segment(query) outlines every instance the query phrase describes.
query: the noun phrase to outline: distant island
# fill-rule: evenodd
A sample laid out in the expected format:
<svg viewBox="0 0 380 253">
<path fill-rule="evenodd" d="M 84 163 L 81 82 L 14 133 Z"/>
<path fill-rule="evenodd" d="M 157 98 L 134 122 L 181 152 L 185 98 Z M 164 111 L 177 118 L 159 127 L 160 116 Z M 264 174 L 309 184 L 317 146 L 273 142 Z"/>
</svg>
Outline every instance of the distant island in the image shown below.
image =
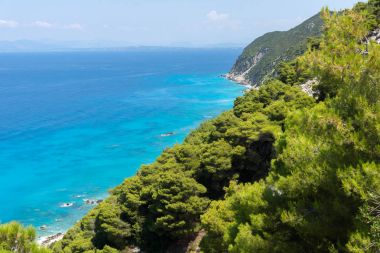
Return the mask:
<svg viewBox="0 0 380 253">
<path fill-rule="evenodd" d="M 47 41 L 29 40 L 0 41 L 0 53 L 4 53 L 41 52 L 107 52 L 130 51 L 163 51 L 168 50 L 172 51 L 176 49 L 179 50 L 206 49 L 212 49 L 235 48 L 239 49 L 243 46 L 239 44 L 222 44 L 196 45 L 198 44 L 190 45 L 184 43 L 165 46 L 159 46 L 149 45 L 143 46 L 125 42 L 108 42 L 106 41 L 101 43 L 91 42 L 70 41 L 64 42 Z"/>
</svg>

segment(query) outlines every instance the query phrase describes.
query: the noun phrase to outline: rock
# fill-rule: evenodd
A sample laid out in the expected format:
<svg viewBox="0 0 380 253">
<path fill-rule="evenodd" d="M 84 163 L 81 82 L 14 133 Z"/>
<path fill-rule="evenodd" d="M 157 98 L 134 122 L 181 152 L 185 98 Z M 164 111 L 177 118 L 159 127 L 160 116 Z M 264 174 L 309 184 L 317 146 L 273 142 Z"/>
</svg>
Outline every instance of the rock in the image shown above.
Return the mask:
<svg viewBox="0 0 380 253">
<path fill-rule="evenodd" d="M 47 225 L 43 225 L 38 228 L 43 231 L 47 230 Z"/>
<path fill-rule="evenodd" d="M 62 233 L 59 233 L 55 234 L 51 236 L 49 236 L 42 238 L 41 239 L 39 242 L 40 245 L 44 246 L 48 246 L 60 240 L 64 237 L 64 234 Z"/>
<path fill-rule="evenodd" d="M 91 205 L 95 205 L 100 203 L 104 200 L 99 199 L 99 200 L 88 199 L 84 199 L 82 200 L 86 203 L 84 204 Z"/>
<path fill-rule="evenodd" d="M 266 54 L 268 50 L 269 49 L 263 48 L 265 49 L 260 50 L 255 56 L 245 62 L 243 65 L 247 68 L 239 72 L 235 70 L 225 75 L 226 78 L 233 81 L 245 86 L 250 86 L 246 88 L 251 88 L 252 86 L 248 78 L 247 77 L 248 73 L 257 65 Z"/>
<path fill-rule="evenodd" d="M 380 44 L 380 28 L 378 28 L 374 30 L 369 33 L 367 37 L 368 40 L 374 41 L 378 44 Z"/>
<path fill-rule="evenodd" d="M 167 137 L 171 136 L 175 134 L 174 132 L 170 132 L 162 134 L 159 136 L 163 137 Z"/>
<path fill-rule="evenodd" d="M 59 206 L 62 208 L 64 208 L 71 207 L 75 204 L 72 202 L 67 202 L 69 203 L 64 203 Z"/>
<path fill-rule="evenodd" d="M 313 89 L 314 86 L 318 84 L 318 80 L 316 79 L 313 79 L 309 80 L 305 83 L 300 85 L 301 89 L 307 94 L 308 94 L 308 95 L 313 97 L 317 95 L 316 93 Z"/>
</svg>

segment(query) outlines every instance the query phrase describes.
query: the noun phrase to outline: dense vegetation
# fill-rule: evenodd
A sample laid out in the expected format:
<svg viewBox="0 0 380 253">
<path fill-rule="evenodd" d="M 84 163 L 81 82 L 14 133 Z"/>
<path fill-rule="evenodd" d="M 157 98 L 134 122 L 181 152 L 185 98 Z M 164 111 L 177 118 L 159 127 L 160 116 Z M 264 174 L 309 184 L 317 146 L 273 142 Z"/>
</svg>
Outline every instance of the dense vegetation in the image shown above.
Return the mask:
<svg viewBox="0 0 380 253">
<path fill-rule="evenodd" d="M 276 142 L 277 158 L 273 160 L 271 170 L 268 177 L 255 183 L 245 184 L 232 184 L 227 191 L 226 200 L 214 201 L 202 220 L 209 235 L 202 241 L 205 252 L 376 252 L 380 251 L 380 120 L 380 46 L 374 43 L 367 45 L 361 42 L 368 32 L 377 22 L 374 18 L 374 12 L 369 11 L 361 5 L 360 11 L 346 11 L 340 15 L 324 10 L 325 32 L 318 49 L 311 49 L 294 64 L 287 66 L 288 70 L 292 67 L 309 68 L 310 73 L 320 81 L 316 88 L 323 97 L 322 101 L 313 107 L 293 112 L 285 121 L 285 132 Z M 370 6 L 380 6 L 380 1 L 370 1 Z M 292 74 L 298 71 L 284 71 Z"/>
<path fill-rule="evenodd" d="M 35 230 L 31 227 L 24 228 L 18 223 L 13 222 L 8 224 L 0 225 L 0 252 L 3 253 L 17 252 L 18 253 L 50 253 L 52 252 L 48 249 L 40 247 L 34 242 L 36 235 Z"/>
<path fill-rule="evenodd" d="M 260 85 L 270 78 L 277 76 L 277 69 L 279 64 L 284 61 L 289 61 L 304 53 L 307 49 L 307 43 L 309 39 L 321 35 L 323 21 L 318 14 L 302 23 L 302 24 L 288 31 L 282 32 L 272 32 L 260 37 L 247 46 L 239 57 L 232 69 L 231 74 L 238 76 L 244 76 L 244 79 L 249 83 L 255 85 Z"/>
<path fill-rule="evenodd" d="M 205 212 L 211 200 L 221 199 L 224 195 L 224 188 L 228 186 L 230 181 L 251 182 L 264 178 L 268 174 L 271 159 L 275 156 L 273 144 L 282 131 L 284 120 L 289 112 L 298 109 L 310 107 L 314 104 L 314 100 L 306 95 L 297 87 L 291 87 L 275 80 L 258 91 L 253 91 L 236 100 L 234 110 L 226 112 L 215 119 L 204 123 L 199 129 L 191 133 L 181 145 L 165 150 L 155 163 L 142 167 L 136 176 L 128 179 L 121 185 L 112 191 L 111 196 L 92 211 L 70 230 L 62 241 L 54 246 L 55 252 L 83 252 L 106 248 L 109 253 L 110 247 L 120 250 L 137 246 L 149 252 L 163 252 L 170 246 L 178 244 L 185 239 L 190 240 L 200 229 L 200 215 Z"/>
<path fill-rule="evenodd" d="M 373 43 L 366 45 L 361 42 L 376 21 L 365 6 L 339 15 L 324 10 L 325 33 L 321 40 L 311 43 L 307 53 L 292 63 L 281 65 L 279 78 L 287 84 L 277 80 L 268 82 L 258 90 L 251 91 L 236 100 L 233 110 L 224 113 L 216 119 L 206 122 L 197 130 L 190 134 L 183 144 L 168 149 L 151 165 L 143 166 L 135 177 L 128 179 L 112 192 L 111 197 L 95 209 L 73 228 L 59 244 L 55 245 L 56 252 L 63 250 L 77 252 L 92 251 L 97 248 L 108 251 L 112 248 L 120 250 L 137 246 L 148 252 L 163 252 L 183 241 L 190 241 L 202 227 L 208 232 L 201 245 L 205 252 L 283 252 L 287 250 L 294 252 L 362 251 L 377 250 L 379 231 L 376 204 L 379 200 L 379 161 L 380 157 L 379 108 L 379 82 L 380 48 Z M 297 85 L 302 79 L 317 78 L 320 83 L 314 88 L 318 91 L 319 103 L 302 92 Z M 198 219 L 203 212 L 202 223 Z"/>
<path fill-rule="evenodd" d="M 68 231 L 63 240 L 53 245 L 52 250 L 56 253 L 87 252 L 129 252 L 139 248 L 146 252 L 190 252 L 193 248 L 187 248 L 196 237 L 206 234 L 201 243 L 201 248 L 203 252 L 380 252 L 380 45 L 364 40 L 369 31 L 380 25 L 380 0 L 371 0 L 341 13 L 332 13 L 327 9 L 323 10 L 324 33 L 320 39 L 310 42 L 307 52 L 293 61 L 281 64 L 278 69 L 280 79 L 267 81 L 260 89 L 250 91 L 235 101 L 234 108 L 203 124 L 186 138 L 184 143 L 165 150 L 153 164 L 143 166 L 135 176 L 126 180 L 111 192 L 110 196 Z M 307 79 L 319 80 L 314 87 L 316 98 L 310 97 L 298 86 Z M 7 250 L 14 250 L 13 239 L 0 246 Z M 33 238 L 27 236 L 27 248 Z M 0 227 L 0 237 L 6 233 Z"/>
</svg>

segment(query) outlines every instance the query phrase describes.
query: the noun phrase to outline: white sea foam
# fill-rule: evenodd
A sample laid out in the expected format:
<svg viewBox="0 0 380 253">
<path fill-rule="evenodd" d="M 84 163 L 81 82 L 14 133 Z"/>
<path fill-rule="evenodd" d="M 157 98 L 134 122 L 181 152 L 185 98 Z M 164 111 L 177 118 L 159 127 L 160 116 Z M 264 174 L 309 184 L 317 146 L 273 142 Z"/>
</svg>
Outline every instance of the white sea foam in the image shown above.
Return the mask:
<svg viewBox="0 0 380 253">
<path fill-rule="evenodd" d="M 60 206 L 61 208 L 65 208 L 72 207 L 74 204 L 74 202 L 70 202 L 66 203 L 62 203 Z"/>
</svg>

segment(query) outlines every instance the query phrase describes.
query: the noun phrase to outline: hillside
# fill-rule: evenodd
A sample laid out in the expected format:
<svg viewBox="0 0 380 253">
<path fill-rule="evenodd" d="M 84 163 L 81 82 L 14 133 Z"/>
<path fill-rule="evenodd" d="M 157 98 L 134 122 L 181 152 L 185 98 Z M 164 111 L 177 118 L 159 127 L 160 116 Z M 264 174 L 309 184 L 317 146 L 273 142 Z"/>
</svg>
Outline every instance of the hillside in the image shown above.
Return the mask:
<svg viewBox="0 0 380 253">
<path fill-rule="evenodd" d="M 164 151 L 153 164 L 141 167 L 136 176 L 128 179 L 111 192 L 111 196 L 78 222 L 53 249 L 57 253 L 76 252 L 192 252 L 198 247 L 191 243 L 195 237 L 203 252 L 377 252 L 380 246 L 380 225 L 378 205 L 380 198 L 380 98 L 380 46 L 375 43 L 367 45 L 360 42 L 377 23 L 369 22 L 375 15 L 367 12 L 370 6 L 364 6 L 364 10 L 347 11 L 341 15 L 333 14 L 327 9 L 322 12 L 326 29 L 318 47 L 311 49 L 296 59 L 296 64 L 286 64 L 286 71 L 281 70 L 281 80 L 271 80 L 257 90 L 252 90 L 236 100 L 233 109 L 204 124 L 188 136 L 184 142 Z M 317 94 L 323 94 L 318 101 L 308 95 L 286 74 L 305 72 L 319 83 L 314 88 Z M 312 23 L 304 23 L 302 27 L 308 27 Z M 366 50 L 366 55 L 360 54 Z"/>
<path fill-rule="evenodd" d="M 239 57 L 227 77 L 242 84 L 258 86 L 262 84 L 268 77 L 272 77 L 276 75 L 276 68 L 279 63 L 283 61 L 289 61 L 302 54 L 306 51 L 308 38 L 319 36 L 321 33 L 323 23 L 319 13 L 291 30 L 282 32 L 279 31 L 268 33 L 258 38 L 245 48 L 243 52 Z"/>
<path fill-rule="evenodd" d="M 311 48 L 288 64 L 280 66 L 281 80 L 272 79 L 257 89 L 250 90 L 236 100 L 232 109 L 211 120 L 205 122 L 188 136 L 184 142 L 166 150 L 152 164 L 142 166 L 136 176 L 129 178 L 110 192 L 110 196 L 79 221 L 66 234 L 63 239 L 52 246 L 52 252 L 59 253 L 175 252 L 234 253 L 261 252 L 266 253 L 298 252 L 327 253 L 343 252 L 364 253 L 380 253 L 380 45 L 374 40 L 362 40 L 373 36 L 371 31 L 380 26 L 380 0 L 370 0 L 368 4 L 359 4 L 353 9 L 337 14 L 324 9 L 322 15 L 325 28 L 318 47 Z M 324 94 L 317 99 L 303 92 L 293 73 L 318 81 L 313 88 L 315 94 Z"/>
</svg>

